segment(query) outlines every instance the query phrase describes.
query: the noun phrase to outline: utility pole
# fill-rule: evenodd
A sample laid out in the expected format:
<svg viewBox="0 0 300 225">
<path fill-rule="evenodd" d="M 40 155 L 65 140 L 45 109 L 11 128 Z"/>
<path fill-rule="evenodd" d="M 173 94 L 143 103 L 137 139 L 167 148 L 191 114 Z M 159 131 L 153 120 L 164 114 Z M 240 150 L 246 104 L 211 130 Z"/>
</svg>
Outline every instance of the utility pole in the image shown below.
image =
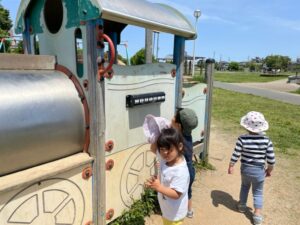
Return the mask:
<svg viewBox="0 0 300 225">
<path fill-rule="evenodd" d="M 201 15 L 201 11 L 198 9 L 194 11 L 194 16 L 196 20 L 195 21 L 195 26 L 196 38 L 194 41 L 193 50 L 193 56 L 192 71 L 192 77 L 194 77 L 195 69 L 195 52 L 196 40 L 198 38 L 197 29 L 197 23 L 198 19 Z"/>
</svg>

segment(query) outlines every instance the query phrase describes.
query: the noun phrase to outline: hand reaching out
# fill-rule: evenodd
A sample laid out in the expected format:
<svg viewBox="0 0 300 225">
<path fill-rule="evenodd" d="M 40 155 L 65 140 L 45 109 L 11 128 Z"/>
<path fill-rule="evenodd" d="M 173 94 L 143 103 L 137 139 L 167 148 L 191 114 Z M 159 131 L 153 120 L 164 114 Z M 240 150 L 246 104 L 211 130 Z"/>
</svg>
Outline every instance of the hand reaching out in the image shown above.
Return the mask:
<svg viewBox="0 0 300 225">
<path fill-rule="evenodd" d="M 160 189 L 161 184 L 158 178 L 156 177 L 158 176 L 152 176 L 151 178 L 146 181 L 145 186 L 150 188 L 156 191 L 158 191 L 159 187 Z"/>
</svg>

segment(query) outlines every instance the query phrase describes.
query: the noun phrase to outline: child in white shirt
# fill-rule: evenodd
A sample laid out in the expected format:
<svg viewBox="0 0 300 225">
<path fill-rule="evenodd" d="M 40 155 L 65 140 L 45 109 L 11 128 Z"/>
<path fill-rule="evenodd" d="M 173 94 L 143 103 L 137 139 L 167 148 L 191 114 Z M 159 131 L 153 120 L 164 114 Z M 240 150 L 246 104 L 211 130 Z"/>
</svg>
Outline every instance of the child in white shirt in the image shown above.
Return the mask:
<svg viewBox="0 0 300 225">
<path fill-rule="evenodd" d="M 184 150 L 183 139 L 182 135 L 174 128 L 162 129 L 156 143 L 152 144 L 151 149 L 154 153 L 158 150 L 160 161 L 160 177 L 153 177 L 146 182 L 146 186 L 155 190 L 158 192 L 158 198 L 162 213 L 163 221 L 163 225 L 181 225 L 187 213 L 188 207 L 188 192 L 187 194 L 189 183 L 189 173 L 185 159 L 183 155 Z"/>
</svg>

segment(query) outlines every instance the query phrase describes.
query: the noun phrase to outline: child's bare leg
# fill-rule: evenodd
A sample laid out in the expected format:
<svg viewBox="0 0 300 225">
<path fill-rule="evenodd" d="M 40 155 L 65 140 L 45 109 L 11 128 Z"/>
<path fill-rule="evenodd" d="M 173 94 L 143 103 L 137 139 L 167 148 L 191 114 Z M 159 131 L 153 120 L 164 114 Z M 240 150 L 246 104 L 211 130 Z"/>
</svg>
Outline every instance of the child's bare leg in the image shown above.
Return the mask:
<svg viewBox="0 0 300 225">
<path fill-rule="evenodd" d="M 188 211 L 191 211 L 192 209 L 192 200 L 190 198 L 188 201 Z"/>
<path fill-rule="evenodd" d="M 255 208 L 254 213 L 256 215 L 261 215 L 261 213 L 262 209 L 258 208 Z"/>
</svg>

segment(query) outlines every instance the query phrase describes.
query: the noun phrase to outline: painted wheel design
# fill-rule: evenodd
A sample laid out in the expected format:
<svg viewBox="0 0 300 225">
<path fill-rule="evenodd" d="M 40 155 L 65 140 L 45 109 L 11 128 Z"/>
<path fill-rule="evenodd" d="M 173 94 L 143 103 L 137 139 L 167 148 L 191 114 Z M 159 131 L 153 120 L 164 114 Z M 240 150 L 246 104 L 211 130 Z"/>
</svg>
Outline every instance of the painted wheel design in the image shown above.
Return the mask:
<svg viewBox="0 0 300 225">
<path fill-rule="evenodd" d="M 134 151 L 131 155 L 126 163 L 121 176 L 120 190 L 123 203 L 128 207 L 133 203 L 133 199 L 138 199 L 144 188 L 144 182 L 152 176 L 150 175 L 154 175 L 154 163 L 155 155 L 149 150 L 145 150 L 142 145 Z"/>
<path fill-rule="evenodd" d="M 3 225 L 22 225 L 26 224 L 35 225 L 60 225 L 58 224 L 71 225 L 82 224 L 85 207 L 83 194 L 77 185 L 71 181 L 62 179 L 48 179 L 50 180 L 45 180 L 25 188 L 8 201 L 0 211 L 0 220 Z"/>
</svg>

